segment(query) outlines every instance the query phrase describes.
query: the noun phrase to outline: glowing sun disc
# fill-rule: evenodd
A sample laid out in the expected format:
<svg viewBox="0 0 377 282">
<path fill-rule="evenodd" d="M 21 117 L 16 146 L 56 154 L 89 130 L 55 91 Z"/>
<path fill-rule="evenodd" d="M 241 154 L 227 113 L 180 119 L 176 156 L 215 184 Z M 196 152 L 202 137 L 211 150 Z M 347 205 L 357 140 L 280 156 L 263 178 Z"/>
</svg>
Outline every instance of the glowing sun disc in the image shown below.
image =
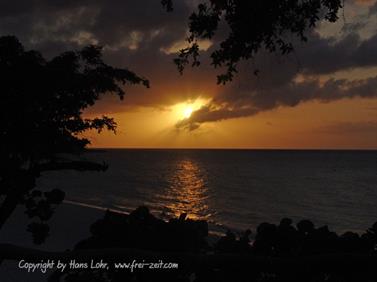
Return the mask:
<svg viewBox="0 0 377 282">
<path fill-rule="evenodd" d="M 184 107 L 183 113 L 183 117 L 187 119 L 188 117 L 189 119 L 193 111 L 192 107 L 186 107 L 185 109 Z"/>
</svg>

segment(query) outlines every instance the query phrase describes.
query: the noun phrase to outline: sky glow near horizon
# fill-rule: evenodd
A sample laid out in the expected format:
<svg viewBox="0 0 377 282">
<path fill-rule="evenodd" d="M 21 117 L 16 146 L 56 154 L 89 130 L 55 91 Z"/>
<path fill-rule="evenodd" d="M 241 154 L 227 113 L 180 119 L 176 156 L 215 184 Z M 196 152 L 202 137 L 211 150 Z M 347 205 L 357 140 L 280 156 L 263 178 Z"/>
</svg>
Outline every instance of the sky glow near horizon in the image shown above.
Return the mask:
<svg viewBox="0 0 377 282">
<path fill-rule="evenodd" d="M 320 23 L 306 44 L 295 42 L 296 54 L 282 58 L 275 55 L 263 53 L 253 62 L 241 63 L 239 73 L 234 81 L 225 86 L 216 85 L 216 75 L 220 71 L 209 66 L 209 55 L 218 44 L 217 40 L 200 42 L 202 65 L 198 68 L 187 68 L 181 77 L 172 61 L 177 50 L 183 47 L 188 18 L 193 6 L 193 1 L 176 1 L 174 13 L 165 13 L 158 1 L 130 1 L 110 2 L 97 0 L 66 2 L 42 1 L 38 7 L 14 2 L 1 8 L 0 34 L 15 34 L 27 48 L 39 50 L 48 58 L 65 50 L 78 49 L 88 44 L 98 44 L 104 46 L 104 58 L 109 64 L 130 69 L 150 80 L 151 88 L 127 87 L 125 99 L 121 101 L 115 97 L 105 97 L 85 113 L 88 117 L 105 114 L 114 117 L 118 124 L 117 135 L 105 131 L 100 135 L 90 132 L 86 134 L 92 141 L 92 147 L 178 148 L 294 148 L 377 149 L 377 5 L 375 0 L 347 0 L 344 12 L 336 24 Z M 254 63 L 261 71 L 257 78 L 251 74 Z"/>
</svg>

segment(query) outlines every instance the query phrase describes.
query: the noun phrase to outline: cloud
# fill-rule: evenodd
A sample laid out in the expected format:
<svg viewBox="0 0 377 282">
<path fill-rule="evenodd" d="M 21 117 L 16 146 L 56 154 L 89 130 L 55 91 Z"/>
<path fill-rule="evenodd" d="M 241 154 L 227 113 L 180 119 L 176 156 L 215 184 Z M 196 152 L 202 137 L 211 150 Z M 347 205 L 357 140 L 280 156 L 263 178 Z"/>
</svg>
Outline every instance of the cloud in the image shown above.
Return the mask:
<svg viewBox="0 0 377 282">
<path fill-rule="evenodd" d="M 319 132 L 327 134 L 343 135 L 356 134 L 374 134 L 377 139 L 377 121 L 364 121 L 362 122 L 344 122 L 334 123 L 329 125 L 323 126 L 318 129 Z"/>
<path fill-rule="evenodd" d="M 359 67 L 367 67 L 377 65 L 377 34 L 375 34 L 366 40 L 362 40 L 356 32 L 352 32 L 340 40 L 334 37 L 328 38 L 322 38 L 317 34 L 314 33 L 309 39 L 309 43 L 296 49 L 296 53 L 302 67 L 303 72 L 311 74 L 326 74 L 338 71 Z"/>
<path fill-rule="evenodd" d="M 179 75 L 172 61 L 175 55 L 172 51 L 181 47 L 187 31 L 187 19 L 193 8 L 192 0 L 175 1 L 174 12 L 168 14 L 161 6 L 160 1 L 152 0 L 129 1 L 119 0 L 110 1 L 102 0 L 74 0 L 0 1 L 0 34 L 13 34 L 19 37 L 26 47 L 41 50 L 44 55 L 52 56 L 69 49 L 76 49 L 88 44 L 99 44 L 104 46 L 105 59 L 108 63 L 121 67 L 128 67 L 151 81 L 151 89 L 144 89 L 136 87 L 127 88 L 125 100 L 121 103 L 114 97 L 105 98 L 92 109 L 92 113 L 101 112 L 117 112 L 139 106 L 162 107 L 202 96 L 211 98 L 211 102 L 192 114 L 191 118 L 180 122 L 175 126 L 195 131 L 203 123 L 248 116 L 280 107 L 292 107 L 311 100 L 327 102 L 345 98 L 362 97 L 376 97 L 376 74 L 371 74 L 369 79 L 337 79 L 332 76 L 336 72 L 377 66 L 377 31 L 361 37 L 360 31 L 366 28 L 366 22 L 359 19 L 346 23 L 340 35 L 324 37 L 317 32 L 310 33 L 308 43 L 295 42 L 295 53 L 285 57 L 281 57 L 265 52 L 258 55 L 255 61 L 242 63 L 239 67 L 239 74 L 231 84 L 224 86 L 216 86 L 215 76 L 220 70 L 213 70 L 210 64 L 209 55 L 226 31 L 221 35 L 210 42 L 202 42 L 201 68 L 185 70 L 183 77 Z M 368 5 L 369 14 L 375 13 L 377 6 L 370 1 L 355 1 Z M 252 75 L 255 68 L 261 70 L 258 76 Z M 354 4 L 348 9 L 355 9 Z"/>
<path fill-rule="evenodd" d="M 356 4 L 368 6 L 374 5 L 377 2 L 374 0 L 353 0 Z"/>
<path fill-rule="evenodd" d="M 201 68 L 196 71 L 187 70 L 184 77 L 180 76 L 173 62 L 175 55 L 170 52 L 180 42 L 185 38 L 187 30 L 187 19 L 193 8 L 191 1 L 179 1 L 175 4 L 173 13 L 167 13 L 161 5 L 160 1 L 152 0 L 128 1 L 118 0 L 110 1 L 102 0 L 54 1 L 41 0 L 37 1 L 25 1 L 25 5 L 18 1 L 8 2 L 4 1 L 0 2 L 2 17 L 0 17 L 0 34 L 15 34 L 27 48 L 40 50 L 46 57 L 51 57 L 65 50 L 78 49 L 87 44 L 98 44 L 104 46 L 104 52 L 105 60 L 110 64 L 120 67 L 127 67 L 141 75 L 145 76 L 151 81 L 152 89 L 148 90 L 137 87 L 130 87 L 126 89 L 127 95 L 122 103 L 114 97 L 105 98 L 91 111 L 114 112 L 121 111 L 128 107 L 139 106 L 152 106 L 159 107 L 203 95 L 203 90 L 215 87 L 214 79 L 209 82 L 207 72 L 212 71 L 210 67 Z M 203 49 L 209 49 L 211 42 L 203 42 Z"/>
<path fill-rule="evenodd" d="M 307 80 L 300 82 L 290 82 L 282 87 L 270 89 L 266 91 L 261 90 L 248 92 L 243 95 L 238 95 L 239 100 L 225 99 L 231 94 L 224 96 L 215 98 L 208 104 L 196 111 L 192 113 L 191 117 L 176 124 L 177 128 L 192 130 L 199 128 L 202 123 L 219 121 L 232 118 L 236 118 L 252 116 L 260 112 L 274 109 L 280 107 L 293 107 L 308 101 L 330 102 L 342 99 L 359 97 L 364 98 L 377 98 L 377 75 L 376 77 L 360 80 L 353 80 L 351 81 L 343 79 L 330 79 L 323 83 L 317 79 Z"/>
<path fill-rule="evenodd" d="M 296 52 L 288 57 L 281 57 L 266 52 L 259 54 L 252 66 L 246 63 L 241 65 L 240 72 L 233 83 L 221 89 L 219 94 L 213 98 L 211 102 L 192 114 L 191 118 L 177 123 L 177 128 L 192 130 L 199 128 L 202 123 L 219 121 L 232 118 L 252 116 L 260 112 L 282 107 L 293 107 L 305 102 L 314 100 L 322 102 L 329 102 L 347 98 L 377 98 L 377 73 L 371 73 L 368 79 L 339 79 L 333 78 L 338 71 L 351 71 L 357 68 L 373 67 L 377 65 L 377 33 L 364 41 L 355 31 L 341 38 L 330 37 L 326 38 L 321 37 L 315 32 L 310 35 L 308 44 L 296 43 Z M 253 68 L 258 68 L 260 72 L 258 76 L 250 75 Z"/>
<path fill-rule="evenodd" d="M 377 14 L 377 0 L 369 9 L 369 16 L 372 16 Z"/>
<path fill-rule="evenodd" d="M 71 43 L 81 34 L 85 34 L 100 44 L 112 48 L 120 47 L 135 47 L 135 38 L 147 42 L 157 38 L 160 45 L 166 46 L 181 38 L 186 29 L 184 20 L 190 13 L 191 9 L 185 1 L 177 1 L 174 13 L 166 13 L 158 0 L 130 1 L 115 0 L 111 1 L 101 0 L 93 0 L 63 1 L 59 0 L 51 1 L 44 0 L 36 1 L 0 1 L 1 33 L 12 33 L 20 37 L 23 42 L 29 43 L 30 47 L 43 47 L 50 42 L 59 42 L 66 47 L 82 45 L 83 41 Z M 126 41 L 130 41 L 128 46 Z"/>
</svg>

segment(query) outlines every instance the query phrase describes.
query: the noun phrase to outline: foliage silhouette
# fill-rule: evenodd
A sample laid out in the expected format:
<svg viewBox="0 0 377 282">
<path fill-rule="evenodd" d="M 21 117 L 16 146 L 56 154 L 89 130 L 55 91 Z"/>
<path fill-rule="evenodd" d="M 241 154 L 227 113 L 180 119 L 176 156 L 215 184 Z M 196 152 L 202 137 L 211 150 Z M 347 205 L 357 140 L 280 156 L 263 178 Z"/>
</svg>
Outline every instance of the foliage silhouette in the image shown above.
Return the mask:
<svg viewBox="0 0 377 282">
<path fill-rule="evenodd" d="M 106 250 L 135 250 L 142 251 L 142 260 L 149 264 L 147 251 L 153 251 L 157 257 L 166 257 L 174 253 L 176 259 L 181 259 L 178 270 L 150 270 L 146 267 L 140 270 L 121 269 L 112 267 L 97 272 L 69 269 L 65 272 L 57 271 L 50 277 L 49 282 L 99 281 L 104 282 L 132 281 L 143 282 L 172 281 L 218 282 L 233 281 L 340 281 L 348 282 L 376 281 L 377 275 L 375 270 L 377 239 L 377 222 L 362 235 L 348 231 L 340 236 L 325 226 L 317 228 L 310 220 L 301 220 L 295 227 L 291 219 L 285 218 L 277 225 L 265 222 L 258 226 L 252 243 L 249 237 L 253 233 L 249 230 L 239 237 L 231 231 L 211 244 L 207 244 L 208 228 L 207 222 L 188 219 L 186 215 L 171 219 L 167 222 L 152 215 L 146 207 L 140 207 L 129 214 L 121 214 L 107 211 L 104 217 L 91 225 L 91 236 L 76 245 L 76 250 Z M 127 258 L 136 259 L 131 255 L 118 257 L 115 255 L 105 260 L 112 265 Z M 345 261 L 345 258 L 357 257 L 360 255 L 371 259 L 368 261 Z M 254 257 L 255 263 L 249 263 Z M 321 262 L 326 260 L 332 263 Z M 348 268 L 343 265 L 353 266 Z"/>
<path fill-rule="evenodd" d="M 195 12 L 189 17 L 189 35 L 187 39 L 188 46 L 180 50 L 179 55 L 174 61 L 181 73 L 188 64 L 200 66 L 198 41 L 204 39 L 212 40 L 216 34 L 222 39 L 220 43 L 211 54 L 211 60 L 214 67 L 225 67 L 225 72 L 217 76 L 218 83 L 224 84 L 231 81 L 237 71 L 237 64 L 243 60 L 253 59 L 257 53 L 264 49 L 270 52 L 276 52 L 284 55 L 293 51 L 293 38 L 297 38 L 302 41 L 307 41 L 306 32 L 314 28 L 320 20 L 335 22 L 338 18 L 337 14 L 342 5 L 342 0 L 286 0 L 282 1 L 266 0 L 245 1 L 239 0 L 211 0 L 198 4 Z M 162 5 L 170 12 L 173 8 L 173 0 L 161 0 Z M 220 28 L 223 24 L 227 27 Z M 226 34 L 219 34 L 221 31 Z M 255 70 L 256 75 L 259 70 Z"/>
<path fill-rule="evenodd" d="M 45 222 L 52 216 L 54 207 L 64 199 L 64 192 L 55 189 L 44 193 L 35 189 L 35 181 L 43 171 L 68 169 L 81 170 L 106 170 L 106 165 L 68 159 L 61 154 L 79 154 L 90 142 L 87 138 L 79 137 L 81 133 L 91 129 L 100 132 L 104 129 L 115 131 L 116 125 L 114 120 L 106 116 L 89 119 L 82 116 L 83 110 L 91 106 L 103 95 L 113 93 L 121 98 L 125 95 L 123 84 L 142 84 L 148 88 L 149 84 L 147 80 L 126 69 L 115 68 L 104 63 L 102 59 L 101 47 L 90 45 L 79 51 L 67 51 L 47 61 L 39 52 L 33 50 L 27 51 L 15 36 L 2 36 L 0 40 L 0 74 L 1 86 L 0 103 L 1 107 L 0 116 L 0 195 L 2 200 L 0 208 L 0 229 L 19 203 L 25 205 L 27 215 L 31 218 L 39 218 L 41 222 L 33 222 L 27 229 L 32 232 L 35 243 L 42 243 L 49 231 L 49 227 Z"/>
</svg>

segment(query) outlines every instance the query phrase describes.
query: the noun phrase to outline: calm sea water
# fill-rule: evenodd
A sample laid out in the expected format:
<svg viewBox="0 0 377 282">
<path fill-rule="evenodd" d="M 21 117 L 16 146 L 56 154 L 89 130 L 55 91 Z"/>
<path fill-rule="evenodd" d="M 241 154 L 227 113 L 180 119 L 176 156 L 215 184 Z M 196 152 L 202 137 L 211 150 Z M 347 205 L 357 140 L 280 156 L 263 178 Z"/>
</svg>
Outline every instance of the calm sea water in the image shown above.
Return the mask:
<svg viewBox="0 0 377 282">
<path fill-rule="evenodd" d="M 105 172 L 50 172 L 40 178 L 38 185 L 43 188 L 59 188 L 67 192 L 67 200 L 79 203 L 125 211 L 129 211 L 140 205 L 147 205 L 155 213 L 161 216 L 175 216 L 186 211 L 190 217 L 207 219 L 214 231 L 229 228 L 236 230 L 255 229 L 260 222 L 278 223 L 282 217 L 289 217 L 297 221 L 301 219 L 311 219 L 318 225 L 329 225 L 330 229 L 340 232 L 347 230 L 363 231 L 377 221 L 377 151 L 334 151 L 270 150 L 115 150 L 98 151 L 85 154 L 84 158 L 109 163 L 109 169 Z"/>
</svg>

